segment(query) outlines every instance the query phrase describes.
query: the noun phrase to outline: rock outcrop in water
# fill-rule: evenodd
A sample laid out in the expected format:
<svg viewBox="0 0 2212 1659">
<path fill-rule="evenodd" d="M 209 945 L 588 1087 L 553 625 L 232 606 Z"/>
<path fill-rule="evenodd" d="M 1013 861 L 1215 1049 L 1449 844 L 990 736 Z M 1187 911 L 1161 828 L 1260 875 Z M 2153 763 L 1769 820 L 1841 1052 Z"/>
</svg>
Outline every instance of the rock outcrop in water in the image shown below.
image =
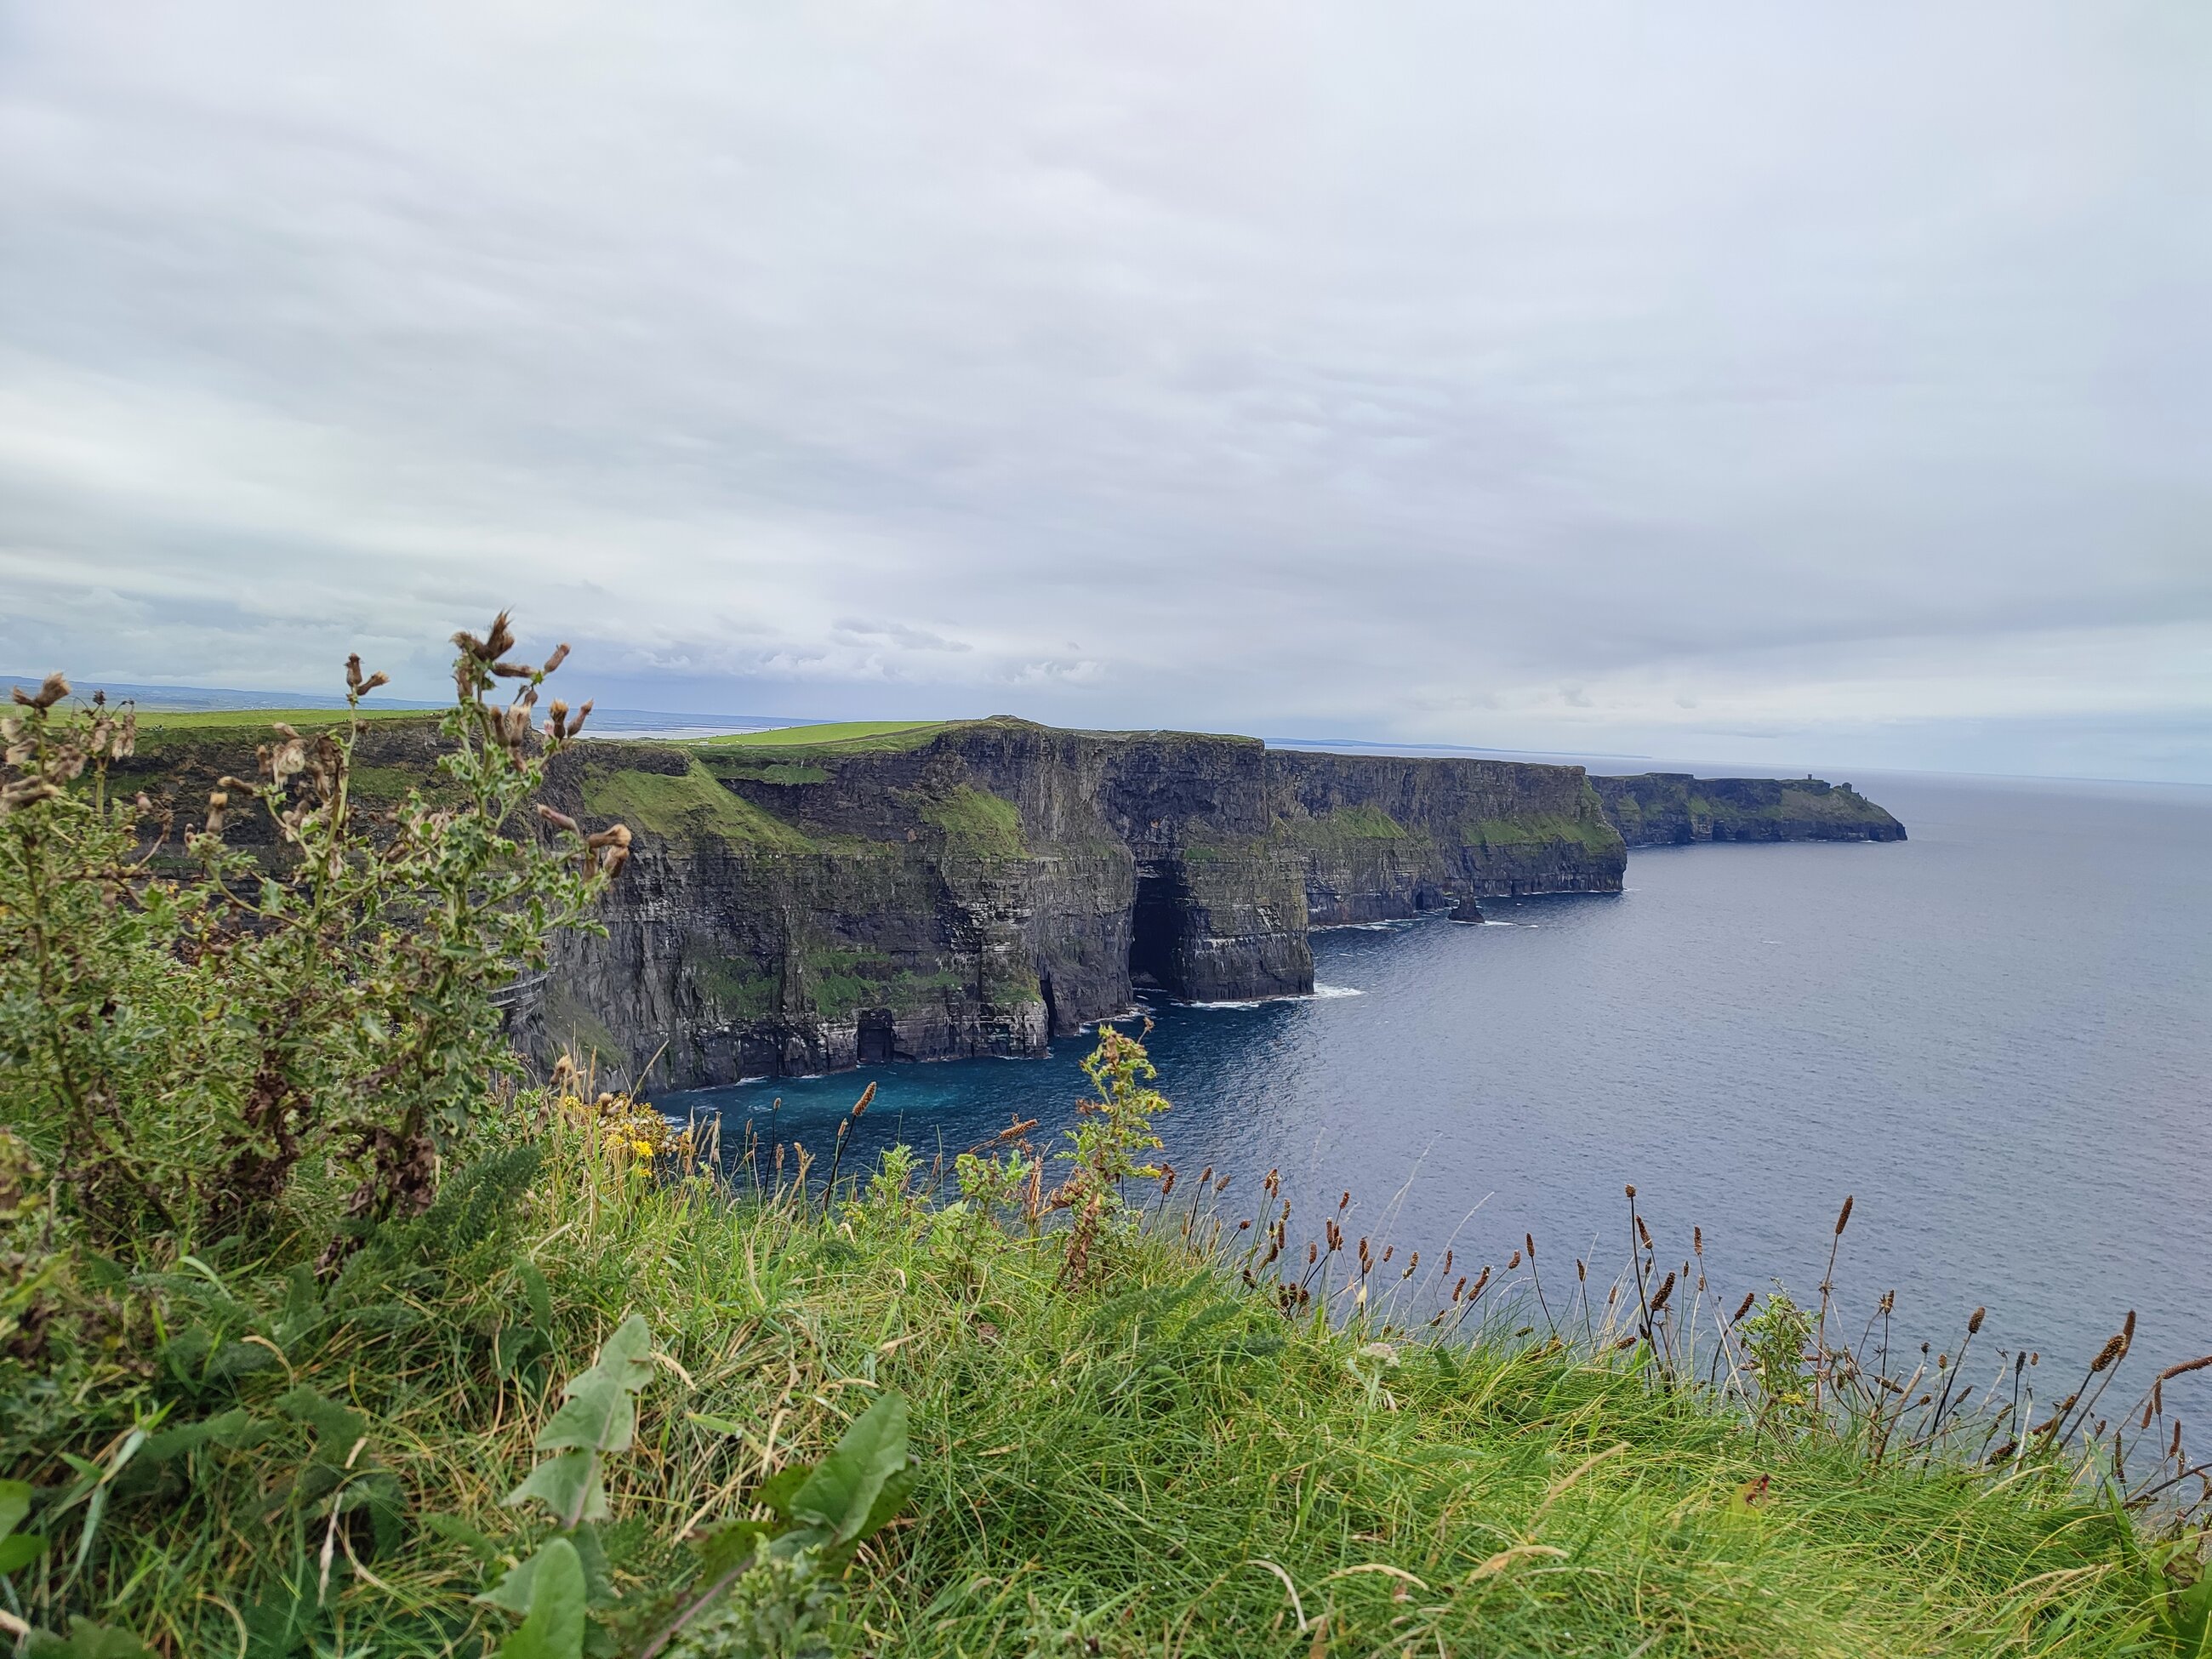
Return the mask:
<svg viewBox="0 0 2212 1659">
<path fill-rule="evenodd" d="M 1836 786 L 1818 779 L 1697 779 L 1689 774 L 1661 774 L 1592 778 L 1609 817 L 1631 847 L 1677 845 L 1704 842 L 1844 841 L 1894 842 L 1906 839 L 1904 826 L 1886 811 L 1857 793 L 1848 782 Z"/>
<path fill-rule="evenodd" d="M 624 820 L 635 835 L 630 863 L 603 908 L 607 936 L 564 940 L 553 972 L 515 998 L 517 1040 L 542 1054 L 589 1048 L 610 1067 L 680 1087 L 891 1060 L 1041 1053 L 1049 1038 L 1127 1008 L 1139 986 L 1198 1002 L 1310 993 L 1311 927 L 1437 915 L 1476 921 L 1484 897 L 1620 890 L 1626 850 L 1617 821 L 1637 840 L 1778 838 L 1867 820 L 1872 839 L 1902 836 L 1891 818 L 1844 788 L 1670 778 L 1589 780 L 1580 767 L 1271 750 L 1253 738 L 1186 733 L 1077 733 L 999 717 L 817 744 L 580 742 L 557 757 L 548 778 L 553 802 L 592 827 Z M 137 767 L 189 802 L 224 770 L 246 770 L 257 730 L 244 715 L 238 729 L 155 734 Z M 374 799 L 431 780 L 435 740 L 427 720 L 373 724 L 357 751 L 356 792 Z"/>
</svg>

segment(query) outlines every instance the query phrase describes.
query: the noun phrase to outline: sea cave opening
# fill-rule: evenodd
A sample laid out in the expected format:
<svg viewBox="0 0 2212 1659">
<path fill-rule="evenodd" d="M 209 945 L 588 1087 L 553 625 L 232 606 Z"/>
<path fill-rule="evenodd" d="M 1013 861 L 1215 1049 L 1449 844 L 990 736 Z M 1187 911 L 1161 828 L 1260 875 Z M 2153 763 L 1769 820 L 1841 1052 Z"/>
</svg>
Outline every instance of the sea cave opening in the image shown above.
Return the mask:
<svg viewBox="0 0 2212 1659">
<path fill-rule="evenodd" d="M 1178 963 L 1178 947 L 1185 929 L 1190 895 L 1180 871 L 1173 866 L 1148 868 L 1139 866 L 1131 918 L 1127 969 L 1133 986 L 1155 987 L 1176 994 L 1182 988 Z"/>
<path fill-rule="evenodd" d="M 888 1063 L 896 1057 L 896 1031 L 895 1015 L 889 1009 L 863 1011 L 859 1017 L 856 1037 L 856 1062 L 861 1065 Z"/>
</svg>

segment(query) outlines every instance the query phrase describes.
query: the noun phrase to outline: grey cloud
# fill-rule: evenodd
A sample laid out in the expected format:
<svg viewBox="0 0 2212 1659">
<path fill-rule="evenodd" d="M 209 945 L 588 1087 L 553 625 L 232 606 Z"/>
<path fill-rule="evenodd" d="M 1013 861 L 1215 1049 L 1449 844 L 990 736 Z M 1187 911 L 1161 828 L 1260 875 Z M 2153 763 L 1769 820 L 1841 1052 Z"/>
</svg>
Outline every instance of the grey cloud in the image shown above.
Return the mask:
<svg viewBox="0 0 2212 1659">
<path fill-rule="evenodd" d="M 837 637 L 859 641 L 883 639 L 910 650 L 964 653 L 974 649 L 968 642 L 949 638 L 929 630 L 895 622 L 873 622 L 847 617 L 834 623 Z"/>
<path fill-rule="evenodd" d="M 442 681 L 435 641 L 507 602 L 629 702 L 739 712 L 840 714 L 1016 711 L 1082 723 L 1334 731 L 1518 748 L 1792 744 L 1853 764 L 1954 763 L 1969 733 L 2018 769 L 2110 744 L 2114 763 L 2212 779 L 2212 584 L 2200 434 L 2212 422 L 2212 222 L 2195 209 L 2212 167 L 2212 17 L 2169 5 L 1639 9 L 1625 3 L 953 8 L 866 15 L 717 6 L 313 9 L 124 1 L 18 15 L 0 60 L 0 666 L 61 662 L 118 678 L 313 687 L 362 639 L 422 695 Z"/>
</svg>

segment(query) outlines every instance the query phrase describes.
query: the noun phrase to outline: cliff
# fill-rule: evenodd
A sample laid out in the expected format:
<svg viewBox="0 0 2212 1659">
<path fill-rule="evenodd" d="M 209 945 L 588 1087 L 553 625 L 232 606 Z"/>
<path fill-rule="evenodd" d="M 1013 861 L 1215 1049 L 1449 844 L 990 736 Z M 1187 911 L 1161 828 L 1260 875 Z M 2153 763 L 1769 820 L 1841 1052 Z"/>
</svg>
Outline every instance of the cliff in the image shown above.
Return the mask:
<svg viewBox="0 0 2212 1659">
<path fill-rule="evenodd" d="M 1591 779 L 1609 817 L 1630 847 L 1687 844 L 1702 842 L 1847 841 L 1896 842 L 1905 840 L 1905 830 L 1890 813 L 1857 793 L 1848 782 L 1837 786 L 1817 779 L 1697 779 L 1687 774 L 1656 774 Z"/>
<path fill-rule="evenodd" d="M 1166 732 L 1077 733 L 997 717 L 811 744 L 580 742 L 557 756 L 548 775 L 551 802 L 593 828 L 620 818 L 635 832 L 632 860 L 602 911 L 607 936 L 566 940 L 553 973 L 515 996 L 517 1041 L 544 1055 L 574 1045 L 625 1073 L 651 1062 L 663 1087 L 834 1069 L 884 1060 L 1040 1053 L 1049 1038 L 1127 1008 L 1139 986 L 1195 1002 L 1305 994 L 1313 988 L 1310 927 L 1442 913 L 1476 921 L 1482 896 L 1619 890 L 1626 853 L 1580 768 L 1273 752 L 1253 738 Z M 248 773 L 265 725 L 252 715 L 148 729 L 133 780 L 192 811 L 222 772 Z M 434 731 L 424 719 L 374 722 L 357 750 L 356 793 L 373 800 L 434 785 Z M 234 836 L 265 840 L 265 826 L 240 814 Z"/>
<path fill-rule="evenodd" d="M 590 823 L 621 817 L 639 836 L 631 865 L 607 909 L 608 938 L 576 943 L 522 1023 L 526 1041 L 545 1049 L 573 1039 L 638 1063 L 661 1049 L 660 1073 L 679 1085 L 901 1059 L 1040 1052 L 1048 1039 L 1127 1007 L 1138 986 L 1196 1002 L 1306 994 L 1313 986 L 1310 927 L 1448 911 L 1474 920 L 1482 896 L 1618 890 L 1626 853 L 1579 769 L 1472 762 L 1371 761 L 1272 751 L 1253 739 L 1187 733 L 1075 733 L 1002 718 L 817 744 L 582 744 L 559 758 L 551 781 L 557 803 Z"/>
<path fill-rule="evenodd" d="M 551 802 L 593 829 L 619 818 L 634 830 L 633 857 L 602 909 L 606 936 L 564 940 L 553 973 L 514 990 L 516 1040 L 538 1054 L 589 1049 L 611 1070 L 681 1087 L 906 1059 L 1040 1053 L 1050 1038 L 1127 1008 L 1140 986 L 1196 1002 L 1306 994 L 1313 988 L 1310 928 L 1437 914 L 1477 921 L 1484 897 L 1620 890 L 1626 847 L 1699 839 L 1902 838 L 1895 821 L 1844 786 L 1673 776 L 1590 780 L 1579 767 L 1275 750 L 1237 736 L 1064 732 L 1004 717 L 809 741 L 579 742 L 554 758 L 547 782 Z M 192 812 L 222 772 L 248 773 L 265 724 L 252 715 L 149 725 L 132 778 Z M 372 802 L 436 786 L 433 722 L 415 717 L 374 721 L 357 747 L 356 794 Z M 266 842 L 266 825 L 242 813 L 233 836 Z"/>
</svg>

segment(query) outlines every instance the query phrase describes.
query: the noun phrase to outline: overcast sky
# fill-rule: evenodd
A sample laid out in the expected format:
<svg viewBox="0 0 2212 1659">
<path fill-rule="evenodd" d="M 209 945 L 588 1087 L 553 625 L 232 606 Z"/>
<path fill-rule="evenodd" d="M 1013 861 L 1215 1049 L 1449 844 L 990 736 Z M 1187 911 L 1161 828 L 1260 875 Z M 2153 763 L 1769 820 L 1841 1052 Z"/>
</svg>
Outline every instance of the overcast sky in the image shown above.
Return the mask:
<svg viewBox="0 0 2212 1659">
<path fill-rule="evenodd" d="M 526 645 L 574 640 L 570 687 L 626 706 L 822 716 L 966 714 L 1867 768 L 1881 764 L 2212 780 L 2212 6 L 2120 3 L 1369 4 L 606 5 L 31 3 L 0 16 L 0 669 L 261 689 L 331 689 L 349 648 L 434 696 L 448 632 L 514 604 Z"/>
</svg>

